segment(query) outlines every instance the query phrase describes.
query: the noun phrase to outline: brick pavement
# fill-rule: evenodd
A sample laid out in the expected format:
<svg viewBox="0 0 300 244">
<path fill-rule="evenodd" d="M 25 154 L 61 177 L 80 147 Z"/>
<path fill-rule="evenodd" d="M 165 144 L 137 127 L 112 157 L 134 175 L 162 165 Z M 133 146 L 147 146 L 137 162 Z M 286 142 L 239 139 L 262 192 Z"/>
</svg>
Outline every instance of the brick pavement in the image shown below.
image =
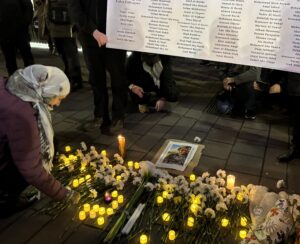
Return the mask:
<svg viewBox="0 0 300 244">
<path fill-rule="evenodd" d="M 126 117 L 124 134 L 126 138 L 127 150 L 127 159 L 138 160 L 151 160 L 166 139 L 182 139 L 192 142 L 195 136 L 199 136 L 206 147 L 198 164 L 194 171 L 199 174 L 206 170 L 214 174 L 220 167 L 236 175 L 238 184 L 262 184 L 274 189 L 278 179 L 286 180 L 289 193 L 300 193 L 300 160 L 295 160 L 289 164 L 279 164 L 275 157 L 288 149 L 289 133 L 288 119 L 281 111 L 277 109 L 258 114 L 257 119 L 253 121 L 232 118 L 227 116 L 220 116 L 216 113 L 212 102 L 216 93 L 220 89 L 221 84 L 218 78 L 218 70 L 214 65 L 208 66 L 201 65 L 199 60 L 179 58 L 174 58 L 174 75 L 181 93 L 179 101 L 171 105 L 171 112 L 150 114 L 128 113 Z M 79 226 L 74 223 L 68 223 L 73 209 L 68 209 L 55 220 L 36 214 L 36 210 L 45 206 L 46 198 L 31 208 L 8 219 L 0 221 L 0 237 L 1 243 L 82 243 L 96 243 L 100 232 L 85 226 Z M 89 145 L 94 145 L 98 148 L 105 149 L 110 153 L 117 152 L 117 138 L 103 135 L 98 131 L 87 133 L 80 129 L 83 123 L 92 118 L 93 111 L 92 92 L 86 82 L 83 89 L 70 95 L 53 114 L 54 129 L 61 149 L 66 145 L 78 147 L 80 142 L 84 141 Z M 37 63 L 62 67 L 62 61 L 56 56 L 49 56 L 46 50 L 33 50 Z M 3 56 L 0 56 L 0 75 L 5 75 Z M 87 71 L 82 61 L 84 77 L 87 81 Z"/>
</svg>

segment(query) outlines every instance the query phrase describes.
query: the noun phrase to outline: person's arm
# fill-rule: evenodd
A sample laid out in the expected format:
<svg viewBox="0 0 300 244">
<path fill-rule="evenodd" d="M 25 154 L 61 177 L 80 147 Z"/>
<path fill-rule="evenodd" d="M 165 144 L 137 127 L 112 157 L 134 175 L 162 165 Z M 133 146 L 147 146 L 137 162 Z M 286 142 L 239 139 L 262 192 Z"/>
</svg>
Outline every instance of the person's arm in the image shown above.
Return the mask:
<svg viewBox="0 0 300 244">
<path fill-rule="evenodd" d="M 25 26 L 29 26 L 32 22 L 33 18 L 33 6 L 31 1 L 29 0 L 20 0 L 21 5 L 22 9 L 22 11 L 24 14 L 24 22 Z"/>
<path fill-rule="evenodd" d="M 234 83 L 237 85 L 243 84 L 244 83 L 253 82 L 257 80 L 258 76 L 259 73 L 260 75 L 260 68 L 252 66 L 248 69 L 248 70 L 234 77 Z"/>
<path fill-rule="evenodd" d="M 140 80 L 139 73 L 140 67 L 142 64 L 140 60 L 140 55 L 137 53 L 132 53 L 130 57 L 127 59 L 126 66 L 126 72 L 128 84 L 128 89 L 135 94 L 141 98 L 143 97 L 144 90 L 143 89 L 143 88 L 137 85 L 139 78 Z"/>
<path fill-rule="evenodd" d="M 30 104 L 21 101 L 14 104 L 9 113 L 6 119 L 7 135 L 10 151 L 14 162 L 18 170 L 27 182 L 35 187 L 50 197 L 55 200 L 64 200 L 67 196 L 68 190 L 50 174 L 47 173 L 42 164 L 40 157 L 40 141 L 37 123 L 33 109 Z"/>
</svg>

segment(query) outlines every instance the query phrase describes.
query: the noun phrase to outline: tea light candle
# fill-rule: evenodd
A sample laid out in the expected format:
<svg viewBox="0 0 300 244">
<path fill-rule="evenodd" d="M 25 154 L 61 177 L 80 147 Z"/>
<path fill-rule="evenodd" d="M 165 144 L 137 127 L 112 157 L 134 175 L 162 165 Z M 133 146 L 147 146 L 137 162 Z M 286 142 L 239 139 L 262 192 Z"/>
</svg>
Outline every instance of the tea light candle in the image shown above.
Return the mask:
<svg viewBox="0 0 300 244">
<path fill-rule="evenodd" d="M 240 225 L 244 227 L 247 226 L 247 218 L 245 217 L 241 217 L 240 221 Z"/>
<path fill-rule="evenodd" d="M 103 150 L 99 153 L 104 157 L 108 156 L 107 155 L 107 154 L 106 150 Z"/>
<path fill-rule="evenodd" d="M 137 171 L 140 167 L 140 166 L 139 162 L 136 162 L 134 163 L 134 167 Z"/>
<path fill-rule="evenodd" d="M 112 201 L 112 209 L 114 209 L 114 210 L 118 208 L 118 202 L 119 201 L 116 200 Z"/>
<path fill-rule="evenodd" d="M 118 175 L 117 177 L 116 175 L 116 181 L 118 182 L 122 180 L 122 176 Z"/>
<path fill-rule="evenodd" d="M 70 160 L 66 158 L 64 161 L 64 164 L 67 168 L 70 164 Z"/>
<path fill-rule="evenodd" d="M 234 188 L 235 184 L 235 176 L 233 175 L 227 175 L 227 189 L 232 190 Z"/>
<path fill-rule="evenodd" d="M 107 215 L 110 215 L 108 216 L 113 215 L 114 211 L 112 208 L 107 208 L 106 213 L 107 211 Z"/>
<path fill-rule="evenodd" d="M 112 200 L 112 198 L 109 192 L 106 192 L 104 195 L 104 200 L 106 203 L 110 203 Z"/>
<path fill-rule="evenodd" d="M 170 214 L 168 213 L 164 213 L 162 216 L 162 220 L 165 222 L 169 222 L 170 220 Z"/>
<path fill-rule="evenodd" d="M 163 191 L 162 194 L 163 198 L 167 198 L 169 194 L 167 191 Z"/>
<path fill-rule="evenodd" d="M 92 210 L 96 211 L 94 212 L 99 212 L 99 210 L 100 206 L 98 204 L 94 204 L 96 205 L 93 205 Z"/>
<path fill-rule="evenodd" d="M 79 214 L 79 220 L 83 221 L 84 220 L 86 219 L 86 215 L 85 211 L 80 211 Z"/>
<path fill-rule="evenodd" d="M 118 203 L 121 204 L 124 202 L 124 196 L 123 195 L 119 195 L 117 199 Z"/>
<path fill-rule="evenodd" d="M 140 244 L 147 244 L 148 240 L 148 239 L 147 235 L 143 234 L 140 236 Z"/>
<path fill-rule="evenodd" d="M 245 239 L 247 236 L 247 231 L 245 230 L 240 230 L 239 235 L 241 239 Z"/>
<path fill-rule="evenodd" d="M 193 181 L 192 182 L 196 180 L 196 175 L 195 174 L 191 174 L 189 178 L 191 180 L 189 181 Z"/>
<path fill-rule="evenodd" d="M 125 137 L 121 135 L 118 136 L 119 152 L 121 157 L 124 157 L 125 153 Z"/>
<path fill-rule="evenodd" d="M 134 165 L 133 161 L 128 161 L 128 167 L 131 168 L 134 166 Z"/>
<path fill-rule="evenodd" d="M 101 216 L 105 215 L 106 211 L 105 207 L 100 207 L 99 210 L 99 215 L 101 215 Z"/>
<path fill-rule="evenodd" d="M 96 217 L 96 212 L 94 210 L 90 210 L 89 215 L 89 216 L 91 219 L 95 219 Z"/>
<path fill-rule="evenodd" d="M 111 195 L 113 198 L 117 198 L 118 196 L 118 192 L 119 191 L 116 190 L 112 191 Z"/>
<path fill-rule="evenodd" d="M 168 237 L 170 241 L 174 241 L 176 238 L 176 232 L 174 230 L 170 230 L 168 234 Z"/>
<path fill-rule="evenodd" d="M 79 186 L 79 182 L 78 179 L 74 179 L 72 183 L 73 187 L 76 188 Z"/>
<path fill-rule="evenodd" d="M 84 183 L 85 179 L 86 178 L 81 177 L 79 180 L 79 184 L 80 184 Z"/>
<path fill-rule="evenodd" d="M 187 222 L 187 226 L 189 227 L 193 227 L 194 225 L 194 218 L 192 217 L 188 217 Z"/>
<path fill-rule="evenodd" d="M 103 217 L 98 217 L 97 222 L 98 225 L 100 226 L 104 225 L 105 221 L 105 218 Z"/>
<path fill-rule="evenodd" d="M 199 210 L 199 206 L 196 204 L 191 204 L 190 209 L 192 213 L 197 214 L 198 210 Z"/>
<path fill-rule="evenodd" d="M 65 152 L 67 152 L 67 153 L 71 151 L 71 147 L 69 146 L 65 146 Z"/>
<path fill-rule="evenodd" d="M 229 220 L 227 218 L 223 218 L 221 221 L 221 226 L 223 227 L 227 227 L 229 223 Z"/>
<path fill-rule="evenodd" d="M 85 176 L 85 180 L 88 181 L 92 180 L 91 179 L 91 174 L 90 176 L 89 174 Z"/>
<path fill-rule="evenodd" d="M 157 196 L 156 201 L 158 205 L 162 204 L 164 202 L 164 198 L 161 196 Z"/>
<path fill-rule="evenodd" d="M 90 210 L 90 204 L 87 203 L 83 205 L 83 208 L 85 212 L 89 212 Z"/>
<path fill-rule="evenodd" d="M 243 201 L 244 197 L 243 193 L 241 192 L 239 192 L 236 197 L 238 201 Z"/>
</svg>

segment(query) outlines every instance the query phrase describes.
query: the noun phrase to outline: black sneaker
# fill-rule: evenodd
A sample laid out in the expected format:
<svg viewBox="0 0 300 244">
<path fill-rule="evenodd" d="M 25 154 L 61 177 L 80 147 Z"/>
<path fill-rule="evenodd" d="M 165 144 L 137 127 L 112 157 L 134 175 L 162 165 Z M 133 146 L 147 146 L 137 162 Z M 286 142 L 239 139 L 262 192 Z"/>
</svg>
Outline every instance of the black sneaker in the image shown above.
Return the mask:
<svg viewBox="0 0 300 244">
<path fill-rule="evenodd" d="M 256 114 L 254 110 L 246 110 L 244 118 L 250 120 L 255 120 L 256 118 Z"/>
<path fill-rule="evenodd" d="M 278 161 L 281 163 L 287 163 L 293 160 L 293 159 L 297 159 L 300 158 L 300 150 L 292 149 L 286 153 L 283 154 L 277 157 Z"/>
</svg>

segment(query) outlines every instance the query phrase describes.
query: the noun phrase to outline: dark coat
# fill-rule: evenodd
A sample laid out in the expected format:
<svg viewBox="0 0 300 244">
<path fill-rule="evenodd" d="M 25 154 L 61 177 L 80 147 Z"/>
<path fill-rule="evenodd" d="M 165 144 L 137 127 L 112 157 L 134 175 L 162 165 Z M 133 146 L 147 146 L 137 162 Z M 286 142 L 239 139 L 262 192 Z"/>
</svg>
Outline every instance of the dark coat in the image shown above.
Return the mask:
<svg viewBox="0 0 300 244">
<path fill-rule="evenodd" d="M 300 73 L 294 73 L 290 72 L 288 75 L 288 86 L 287 84 L 288 94 L 291 96 L 300 96 Z"/>
<path fill-rule="evenodd" d="M 0 40 L 5 39 L 18 38 L 18 36 L 23 35 L 29 37 L 28 32 L 28 28 L 32 21 L 33 15 L 33 8 L 32 4 L 30 0 L 1 0 L 0 3 Z"/>
<path fill-rule="evenodd" d="M 79 38 L 83 46 L 87 45 L 90 46 L 99 47 L 97 41 L 93 38 L 92 34 L 96 29 L 103 33 L 106 33 L 106 20 L 107 4 L 107 0 L 69 0 L 69 7 L 71 20 L 79 32 Z"/>
<path fill-rule="evenodd" d="M 58 181 L 43 168 L 40 156 L 40 140 L 36 115 L 36 111 L 29 102 L 25 102 L 8 92 L 5 87 L 5 81 L 0 77 L 0 95 L 1 99 L 0 108 L 0 173 L 9 164 L 14 164 L 27 182 L 52 198 L 56 200 L 61 200 L 65 198 L 68 190 L 62 186 Z M 12 182 L 6 182 L 9 184 L 13 184 L 14 179 L 11 178 Z"/>
</svg>

